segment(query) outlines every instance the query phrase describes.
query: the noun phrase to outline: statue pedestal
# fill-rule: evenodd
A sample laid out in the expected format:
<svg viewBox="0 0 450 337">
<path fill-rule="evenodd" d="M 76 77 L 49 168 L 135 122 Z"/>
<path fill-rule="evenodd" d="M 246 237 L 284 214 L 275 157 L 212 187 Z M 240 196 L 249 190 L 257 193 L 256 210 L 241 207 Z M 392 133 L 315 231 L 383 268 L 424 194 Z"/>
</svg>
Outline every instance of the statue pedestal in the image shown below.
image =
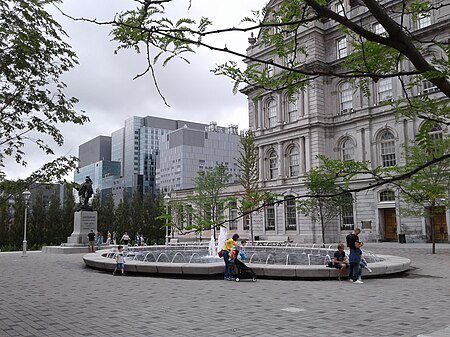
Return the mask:
<svg viewBox="0 0 450 337">
<path fill-rule="evenodd" d="M 96 234 L 97 230 L 97 211 L 90 211 L 82 210 L 74 213 L 74 230 L 72 234 L 67 238 L 67 242 L 64 246 L 72 246 L 83 245 L 83 246 L 88 244 L 88 235 L 92 229 Z"/>
</svg>

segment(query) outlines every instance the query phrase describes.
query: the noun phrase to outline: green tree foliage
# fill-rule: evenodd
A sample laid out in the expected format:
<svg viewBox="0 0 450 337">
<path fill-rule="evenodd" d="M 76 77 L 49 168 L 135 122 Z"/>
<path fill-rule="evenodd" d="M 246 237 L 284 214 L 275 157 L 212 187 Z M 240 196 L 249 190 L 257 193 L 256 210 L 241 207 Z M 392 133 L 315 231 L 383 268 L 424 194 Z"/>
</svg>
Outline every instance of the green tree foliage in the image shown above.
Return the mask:
<svg viewBox="0 0 450 337">
<path fill-rule="evenodd" d="M 62 40 L 66 34 L 58 23 L 49 15 L 43 6 L 59 2 L 51 0 L 13 0 L 15 1 L 0 1 L 0 80 L 0 168 L 6 155 L 11 156 L 20 164 L 26 165 L 25 155 L 23 148 L 26 142 L 33 142 L 47 154 L 53 154 L 53 150 L 43 136 L 50 137 L 58 145 L 62 145 L 64 139 L 58 128 L 58 124 L 67 123 L 82 124 L 89 120 L 83 113 L 78 113 L 73 109 L 77 99 L 73 97 L 68 97 L 64 94 L 65 84 L 61 79 L 61 75 L 77 63 L 76 56 L 67 43 Z"/>
<path fill-rule="evenodd" d="M 406 212 L 416 215 L 425 217 L 428 222 L 432 245 L 432 253 L 435 254 L 435 231 L 434 220 L 436 215 L 443 215 L 438 212 L 445 212 L 445 208 L 450 206 L 448 195 L 450 188 L 450 158 L 425 167 L 409 178 L 398 182 L 402 197 L 410 206 Z M 427 133 L 421 133 L 422 136 L 417 139 L 416 144 L 405 149 L 405 155 L 407 162 L 405 166 L 397 168 L 398 173 L 402 174 L 433 161 L 437 158 L 450 153 L 450 139 L 438 137 L 434 138 L 429 132 L 439 126 L 436 122 L 427 122 L 423 126 Z"/>
<path fill-rule="evenodd" d="M 206 171 L 199 171 L 197 176 L 194 181 L 195 182 L 194 195 L 192 196 L 193 210 L 193 228 L 199 233 L 207 229 L 212 229 L 214 234 L 214 238 L 216 238 L 216 230 L 220 225 L 223 219 L 223 213 L 227 201 L 228 200 L 221 195 L 224 188 L 230 177 L 227 166 L 222 165 L 216 165 L 213 169 Z"/>
<path fill-rule="evenodd" d="M 159 206 L 164 203 L 160 194 L 155 197 L 150 193 L 148 193 L 144 196 L 143 205 L 143 222 L 142 233 L 147 244 L 164 244 L 165 229 L 164 224 L 164 220 L 160 216 L 165 212 L 163 206 Z"/>
</svg>

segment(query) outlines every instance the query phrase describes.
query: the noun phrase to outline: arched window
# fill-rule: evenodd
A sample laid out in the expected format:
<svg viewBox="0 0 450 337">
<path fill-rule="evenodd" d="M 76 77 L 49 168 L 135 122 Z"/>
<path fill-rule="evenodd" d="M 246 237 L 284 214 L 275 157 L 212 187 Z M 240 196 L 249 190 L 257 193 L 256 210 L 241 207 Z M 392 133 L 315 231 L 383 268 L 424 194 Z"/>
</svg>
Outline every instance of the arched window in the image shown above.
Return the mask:
<svg viewBox="0 0 450 337">
<path fill-rule="evenodd" d="M 288 176 L 290 177 L 294 177 L 299 176 L 300 170 L 300 164 L 299 151 L 297 146 L 292 146 L 288 149 L 287 153 L 288 167 Z"/>
<path fill-rule="evenodd" d="M 295 200 L 293 196 L 286 196 L 284 201 L 285 217 L 285 229 L 288 230 L 296 230 L 297 228 L 297 211 L 296 204 Z"/>
<path fill-rule="evenodd" d="M 341 159 L 344 161 L 354 161 L 355 158 L 354 155 L 355 146 L 353 140 L 350 138 L 348 137 L 342 142 L 341 147 Z"/>
<path fill-rule="evenodd" d="M 339 103 L 340 109 L 339 114 L 342 114 L 351 112 L 353 108 L 353 89 L 350 83 L 349 82 L 345 82 L 340 85 L 339 90 Z"/>
<path fill-rule="evenodd" d="M 266 116 L 267 122 L 267 127 L 270 128 L 275 127 L 277 124 L 277 107 L 275 99 L 271 99 L 267 102 L 266 107 L 266 112 L 267 118 Z"/>
<path fill-rule="evenodd" d="M 386 190 L 379 193 L 379 201 L 382 202 L 386 202 L 395 201 L 395 194 L 393 191 L 389 190 Z"/>
<path fill-rule="evenodd" d="M 275 150 L 271 150 L 269 153 L 268 159 L 269 161 L 268 165 L 269 173 L 269 179 L 276 179 L 278 175 L 278 156 L 276 151 Z"/>
<path fill-rule="evenodd" d="M 429 132 L 430 138 L 434 140 L 442 140 L 443 138 L 443 131 L 440 125 L 435 125 L 437 126 L 432 127 Z"/>
<path fill-rule="evenodd" d="M 290 123 L 294 122 L 298 120 L 298 94 L 294 94 L 290 96 L 286 96 L 287 114 L 287 122 Z"/>
<path fill-rule="evenodd" d="M 389 131 L 385 131 L 381 134 L 380 139 L 380 147 L 381 163 L 383 167 L 391 167 L 396 165 L 395 142 L 395 138 L 393 134 Z"/>
</svg>

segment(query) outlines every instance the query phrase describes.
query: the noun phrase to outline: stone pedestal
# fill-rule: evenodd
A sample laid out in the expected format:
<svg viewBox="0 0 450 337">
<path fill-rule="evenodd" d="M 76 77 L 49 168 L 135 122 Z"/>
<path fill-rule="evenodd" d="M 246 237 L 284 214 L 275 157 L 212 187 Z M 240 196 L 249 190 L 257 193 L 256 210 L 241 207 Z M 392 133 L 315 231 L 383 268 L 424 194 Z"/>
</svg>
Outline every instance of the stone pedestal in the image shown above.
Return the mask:
<svg viewBox="0 0 450 337">
<path fill-rule="evenodd" d="M 92 211 L 82 210 L 74 213 L 74 230 L 72 234 L 67 239 L 67 244 L 64 245 L 66 246 L 88 245 L 88 234 L 92 229 L 96 234 L 97 230 L 97 211 Z"/>
</svg>

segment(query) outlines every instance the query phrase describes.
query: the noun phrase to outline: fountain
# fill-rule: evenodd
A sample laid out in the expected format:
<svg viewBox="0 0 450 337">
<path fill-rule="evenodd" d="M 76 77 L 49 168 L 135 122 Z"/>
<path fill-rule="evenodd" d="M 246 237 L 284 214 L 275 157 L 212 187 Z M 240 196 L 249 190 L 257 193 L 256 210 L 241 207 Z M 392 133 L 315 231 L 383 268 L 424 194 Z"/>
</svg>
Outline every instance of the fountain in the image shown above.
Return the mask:
<svg viewBox="0 0 450 337">
<path fill-rule="evenodd" d="M 129 247 L 125 257 L 126 262 L 125 267 L 126 272 L 151 274 L 200 275 L 221 275 L 223 271 L 223 261 L 217 256 L 217 250 L 222 248 L 226 239 L 226 229 L 221 229 L 217 247 L 212 237 L 208 245 L 201 243 L 188 244 L 176 246 L 151 246 Z M 247 263 L 255 272 L 260 277 L 307 279 L 318 279 L 337 278 L 338 269 L 326 267 L 327 262 L 331 260 L 330 249 L 298 244 L 300 245 L 287 245 L 283 247 L 275 246 L 256 246 L 248 245 L 245 250 L 249 258 Z M 395 256 L 374 254 L 369 251 L 365 251 L 364 256 L 373 272 L 364 276 L 374 277 L 389 274 L 401 273 L 408 270 L 411 262 L 409 259 Z M 83 257 L 85 264 L 90 267 L 110 271 L 114 270 L 116 249 L 110 249 L 88 254 Z"/>
</svg>

